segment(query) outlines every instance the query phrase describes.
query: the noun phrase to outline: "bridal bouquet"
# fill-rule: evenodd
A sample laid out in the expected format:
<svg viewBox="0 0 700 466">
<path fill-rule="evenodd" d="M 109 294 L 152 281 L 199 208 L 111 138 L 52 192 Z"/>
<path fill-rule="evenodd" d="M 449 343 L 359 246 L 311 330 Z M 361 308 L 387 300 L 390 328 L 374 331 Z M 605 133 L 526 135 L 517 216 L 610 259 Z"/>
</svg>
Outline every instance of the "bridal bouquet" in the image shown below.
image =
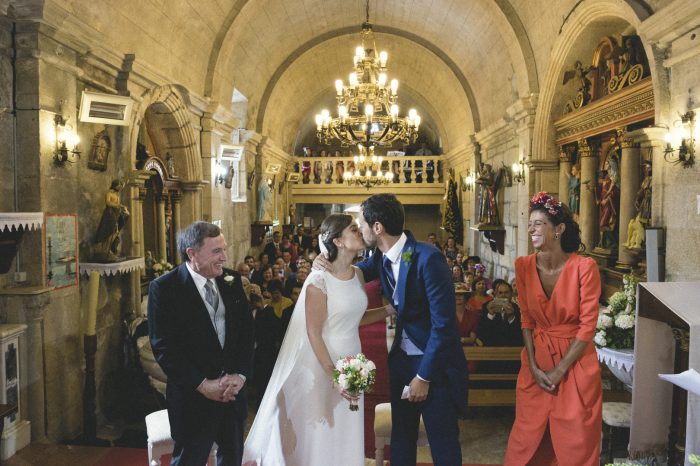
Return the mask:
<svg viewBox="0 0 700 466">
<path fill-rule="evenodd" d="M 344 390 L 349 393 L 355 395 L 371 391 L 375 380 L 376 366 L 371 360 L 368 360 L 364 354 L 359 353 L 355 356 L 347 356 L 338 360 L 335 365 L 335 369 L 333 372 L 333 381 Z M 349 407 L 351 411 L 357 411 L 359 408 L 357 404 L 351 401 Z"/>
</svg>

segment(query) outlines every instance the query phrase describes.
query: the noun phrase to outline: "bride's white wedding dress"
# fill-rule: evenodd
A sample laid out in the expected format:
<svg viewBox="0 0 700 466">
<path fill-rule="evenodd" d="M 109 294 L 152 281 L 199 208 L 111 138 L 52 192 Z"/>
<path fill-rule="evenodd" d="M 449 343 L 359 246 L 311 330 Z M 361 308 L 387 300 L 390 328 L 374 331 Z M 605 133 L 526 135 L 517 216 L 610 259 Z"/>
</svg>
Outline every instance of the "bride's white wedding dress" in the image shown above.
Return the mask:
<svg viewBox="0 0 700 466">
<path fill-rule="evenodd" d="M 243 463 L 261 466 L 326 466 L 337 463 L 346 466 L 364 466 L 364 428 L 363 424 L 364 400 L 360 398 L 358 411 L 350 411 L 348 401 L 341 396 L 319 363 L 312 349 L 306 332 L 305 305 L 306 288 L 311 284 L 323 291 L 327 297 L 328 316 L 322 331 L 322 337 L 334 362 L 341 357 L 357 354 L 361 349 L 358 329 L 360 321 L 367 307 L 367 298 L 360 277 L 361 271 L 354 267 L 354 277 L 348 280 L 339 280 L 329 273 L 314 270 L 307 278 L 294 311 L 270 381 L 245 443 Z"/>
</svg>

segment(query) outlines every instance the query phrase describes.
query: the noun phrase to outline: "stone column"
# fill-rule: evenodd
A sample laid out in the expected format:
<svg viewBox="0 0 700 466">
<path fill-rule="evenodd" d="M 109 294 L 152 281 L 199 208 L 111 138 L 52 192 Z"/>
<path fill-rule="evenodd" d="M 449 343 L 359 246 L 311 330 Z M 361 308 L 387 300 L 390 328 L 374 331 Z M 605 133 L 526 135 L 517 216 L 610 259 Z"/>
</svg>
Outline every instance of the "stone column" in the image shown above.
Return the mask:
<svg viewBox="0 0 700 466">
<path fill-rule="evenodd" d="M 560 200 L 568 205 L 568 178 L 570 174 L 571 166 L 570 159 L 568 154 L 562 145 L 559 154 L 559 187 L 558 196 Z"/>
<path fill-rule="evenodd" d="M 181 186 L 183 191 L 181 201 L 180 217 L 181 225 L 185 226 L 185 227 L 195 221 L 202 220 L 202 193 L 203 187 L 209 182 L 197 181 L 190 181 L 186 182 L 182 181 Z"/>
<path fill-rule="evenodd" d="M 631 254 L 624 244 L 627 241 L 629 221 L 636 216 L 635 200 L 640 184 L 640 152 L 639 145 L 634 143 L 632 139 L 628 137 L 621 138 L 620 197 L 619 228 L 618 255 L 618 267 L 625 269 L 629 269 L 631 265 L 635 265 L 635 255 Z"/>
<path fill-rule="evenodd" d="M 589 146 L 586 140 L 583 139 L 578 142 L 578 152 L 581 162 L 581 176 L 582 184 L 580 196 L 579 224 L 581 231 L 581 239 L 588 252 L 592 251 L 596 244 L 597 232 L 597 209 L 593 190 L 596 186 L 597 154 Z M 588 182 L 588 186 L 584 185 L 583 182 Z"/>
<path fill-rule="evenodd" d="M 166 226 L 165 211 L 165 198 L 166 194 L 165 192 L 157 198 L 157 243 L 159 255 L 158 260 L 167 260 Z"/>
<path fill-rule="evenodd" d="M 174 232 L 177 234 L 181 229 L 180 213 L 181 207 L 181 193 L 177 192 L 172 194 L 172 214 L 173 222 L 172 227 Z M 176 250 L 174 261 L 176 265 L 180 265 L 182 261 L 179 253 Z"/>
</svg>

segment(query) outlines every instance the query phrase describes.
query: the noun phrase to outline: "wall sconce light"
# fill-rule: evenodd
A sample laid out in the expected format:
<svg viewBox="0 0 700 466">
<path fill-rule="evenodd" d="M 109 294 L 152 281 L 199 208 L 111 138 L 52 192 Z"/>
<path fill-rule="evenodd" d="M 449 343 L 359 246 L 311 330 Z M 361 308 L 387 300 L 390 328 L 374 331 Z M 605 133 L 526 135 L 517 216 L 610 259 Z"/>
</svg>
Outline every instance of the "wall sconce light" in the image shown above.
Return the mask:
<svg viewBox="0 0 700 466">
<path fill-rule="evenodd" d="M 675 136 L 669 132 L 665 135 L 666 146 L 664 150 L 664 157 L 666 161 L 675 164 L 681 164 L 684 168 L 688 168 L 694 166 L 695 142 L 695 115 L 694 111 L 689 111 L 684 114 L 680 114 L 681 120 L 674 125 L 679 128 L 681 132 L 681 141 L 680 145 L 677 149 L 673 149 L 672 142 Z"/>
<path fill-rule="evenodd" d="M 221 160 L 220 160 L 216 162 L 215 173 L 214 182 L 215 180 L 215 186 L 219 186 L 218 185 L 223 183 L 227 174 L 228 170 L 226 166 L 223 164 Z"/>
<path fill-rule="evenodd" d="M 467 173 L 463 176 L 462 181 L 463 179 L 462 186 L 462 191 L 472 190 L 475 184 L 475 178 L 474 176 L 468 168 Z"/>
<path fill-rule="evenodd" d="M 55 128 L 55 140 L 54 163 L 60 166 L 66 162 L 75 163 L 81 154 L 77 147 L 80 141 L 79 136 L 73 130 L 72 126 L 67 124 L 68 119 L 57 113 L 54 118 Z"/>
<path fill-rule="evenodd" d="M 517 162 L 513 163 L 511 168 L 512 170 L 512 179 L 514 183 L 525 183 L 525 178 L 524 174 L 525 170 L 525 160 L 521 159 Z"/>
</svg>

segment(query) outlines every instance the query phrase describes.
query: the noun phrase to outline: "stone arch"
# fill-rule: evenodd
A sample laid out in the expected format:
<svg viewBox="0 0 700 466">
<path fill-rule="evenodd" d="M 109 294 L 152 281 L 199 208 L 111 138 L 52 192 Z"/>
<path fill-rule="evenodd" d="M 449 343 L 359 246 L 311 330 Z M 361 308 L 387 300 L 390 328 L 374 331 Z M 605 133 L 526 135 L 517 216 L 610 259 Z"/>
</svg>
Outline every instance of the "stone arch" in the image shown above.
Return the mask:
<svg viewBox="0 0 700 466">
<path fill-rule="evenodd" d="M 317 36 L 296 48 L 277 68 L 269 80 L 261 97 L 256 120 L 256 131 L 260 133 L 263 129 L 264 120 L 269 100 L 276 85 L 284 73 L 296 59 L 316 46 L 328 40 L 347 35 L 357 35 L 357 26 L 350 26 L 340 29 L 333 30 Z M 480 119 L 475 95 L 467 79 L 454 61 L 437 46 L 411 32 L 392 27 L 375 25 L 372 29 L 377 33 L 382 33 L 401 37 L 416 43 L 430 51 L 446 64 L 460 83 L 469 103 L 475 131 L 480 131 Z"/>
<path fill-rule="evenodd" d="M 498 22 L 501 29 L 513 34 L 513 57 L 519 56 L 522 60 L 522 68 L 518 72 L 524 84 L 519 87 L 527 89 L 532 94 L 539 93 L 539 82 L 534 54 L 526 30 L 515 9 L 508 0 L 488 0 L 491 4 L 501 15 Z M 222 70 L 216 68 L 223 67 L 226 39 L 235 28 L 234 24 L 239 18 L 243 9 L 252 5 L 246 0 L 237 0 L 230 9 L 217 33 L 210 53 L 204 86 L 204 95 L 209 98 L 220 99 L 232 94 L 234 83 L 228 83 L 217 86 L 214 80 L 226 74 Z M 262 97 L 256 120 L 256 131 L 260 131 L 270 91 L 294 57 L 316 44 L 329 34 L 337 34 L 338 30 L 325 33 L 307 42 L 290 54 L 278 68 L 269 82 Z M 446 64 L 451 68 L 460 72 L 455 76 L 463 78 L 463 74 L 446 53 L 415 34 L 398 28 L 374 26 L 377 32 L 385 32 L 391 34 L 399 34 L 428 48 L 439 55 L 441 59 L 447 58 Z M 481 130 L 481 124 L 473 93 L 465 79 L 460 79 L 469 99 L 473 114 L 475 131 Z M 356 27 L 352 27 L 352 33 L 357 33 Z M 219 88 L 226 86 L 232 87 L 226 90 Z"/>
<path fill-rule="evenodd" d="M 554 44 L 549 66 L 544 77 L 535 118 L 532 151 L 533 161 L 541 161 L 556 162 L 558 158 L 558 152 L 554 144 L 554 129 L 552 122 L 556 117 L 554 113 L 554 102 L 560 78 L 564 69 L 571 64 L 566 62 L 574 48 L 577 39 L 582 35 L 595 23 L 606 18 L 614 18 L 622 20 L 638 31 L 642 21 L 649 16 L 649 11 L 638 2 L 634 0 L 586 0 L 578 4 L 567 18 L 560 34 Z M 655 104 L 659 101 L 660 91 L 658 81 L 660 63 L 658 63 L 650 45 L 643 40 L 655 89 Z"/>
<path fill-rule="evenodd" d="M 130 153 L 135 167 L 135 161 L 139 127 L 149 110 L 154 111 L 160 116 L 161 127 L 157 129 L 168 133 L 162 140 L 162 149 L 171 153 L 174 159 L 177 174 L 182 181 L 199 181 L 203 178 L 201 162 L 198 152 L 196 134 L 190 120 L 190 116 L 185 101 L 178 90 L 172 85 L 164 85 L 151 89 L 144 94 L 141 104 L 133 117 L 131 128 L 130 147 Z"/>
</svg>

